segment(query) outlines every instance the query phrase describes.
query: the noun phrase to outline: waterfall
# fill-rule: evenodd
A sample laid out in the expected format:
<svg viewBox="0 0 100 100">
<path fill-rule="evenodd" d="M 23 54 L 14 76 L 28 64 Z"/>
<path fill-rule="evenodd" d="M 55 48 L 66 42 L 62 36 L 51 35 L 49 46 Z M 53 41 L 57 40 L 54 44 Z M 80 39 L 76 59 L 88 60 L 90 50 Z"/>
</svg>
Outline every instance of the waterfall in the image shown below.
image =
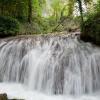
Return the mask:
<svg viewBox="0 0 100 100">
<path fill-rule="evenodd" d="M 54 35 L 56 36 L 43 36 L 25 37 L 9 39 L 1 39 L 0 42 L 0 81 L 1 83 L 5 82 L 12 83 L 20 83 L 28 87 L 30 90 L 35 91 L 39 91 L 46 94 L 54 94 L 73 95 L 90 94 L 96 92 L 100 90 L 100 48 L 97 47 L 89 43 L 85 43 L 79 40 L 77 36 L 71 36 L 67 37 L 67 35 L 58 36 Z"/>
</svg>

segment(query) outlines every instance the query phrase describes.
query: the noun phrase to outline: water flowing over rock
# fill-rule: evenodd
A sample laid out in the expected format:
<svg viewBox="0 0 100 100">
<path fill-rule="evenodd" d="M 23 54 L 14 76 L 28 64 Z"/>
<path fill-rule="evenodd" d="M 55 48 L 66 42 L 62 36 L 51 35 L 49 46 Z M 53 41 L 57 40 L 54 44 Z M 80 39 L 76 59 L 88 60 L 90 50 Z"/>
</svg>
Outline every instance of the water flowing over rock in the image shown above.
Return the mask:
<svg viewBox="0 0 100 100">
<path fill-rule="evenodd" d="M 61 35 L 63 36 L 57 35 L 59 36 L 45 36 L 25 37 L 13 39 L 6 39 L 0 40 L 0 81 L 3 82 L 10 82 L 21 83 L 27 86 L 29 89 L 34 90 L 40 91 L 44 93 L 53 94 L 64 94 L 79 95 L 83 94 L 92 93 L 100 90 L 100 48 L 98 48 L 88 43 L 85 43 L 81 41 L 76 37 L 78 36 L 71 36 L 67 37 L 66 35 Z"/>
</svg>

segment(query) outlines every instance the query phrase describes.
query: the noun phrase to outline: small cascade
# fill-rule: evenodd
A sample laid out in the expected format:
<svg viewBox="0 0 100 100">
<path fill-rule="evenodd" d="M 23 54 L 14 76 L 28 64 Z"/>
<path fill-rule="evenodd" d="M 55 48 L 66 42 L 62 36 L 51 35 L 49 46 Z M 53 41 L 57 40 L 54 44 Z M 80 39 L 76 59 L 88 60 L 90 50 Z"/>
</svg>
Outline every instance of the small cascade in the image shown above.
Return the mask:
<svg viewBox="0 0 100 100">
<path fill-rule="evenodd" d="M 77 36 L 71 36 L 67 37 L 66 35 L 62 36 L 48 36 L 26 37 L 11 39 L 4 39 L 0 40 L 0 82 L 9 82 L 19 83 L 23 84 L 29 88 L 29 89 L 38 91 L 49 94 L 57 94 L 74 95 L 89 94 L 100 90 L 100 48 L 96 47 L 95 46 L 88 43 L 85 43 L 79 40 Z"/>
</svg>

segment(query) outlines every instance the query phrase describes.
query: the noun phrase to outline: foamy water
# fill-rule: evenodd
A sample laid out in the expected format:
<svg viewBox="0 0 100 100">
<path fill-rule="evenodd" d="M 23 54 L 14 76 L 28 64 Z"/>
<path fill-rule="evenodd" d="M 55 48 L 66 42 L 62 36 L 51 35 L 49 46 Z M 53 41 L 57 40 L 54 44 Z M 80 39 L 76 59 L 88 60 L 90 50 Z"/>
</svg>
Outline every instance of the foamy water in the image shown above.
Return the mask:
<svg viewBox="0 0 100 100">
<path fill-rule="evenodd" d="M 99 96 L 100 93 L 99 92 L 95 94 L 88 95 L 76 96 L 61 95 L 49 95 L 45 94 L 35 91 L 31 91 L 21 84 L 9 83 L 0 83 L 0 93 L 7 93 L 9 99 L 14 99 L 15 98 L 19 99 L 32 100 L 100 100 L 100 94 Z"/>
</svg>

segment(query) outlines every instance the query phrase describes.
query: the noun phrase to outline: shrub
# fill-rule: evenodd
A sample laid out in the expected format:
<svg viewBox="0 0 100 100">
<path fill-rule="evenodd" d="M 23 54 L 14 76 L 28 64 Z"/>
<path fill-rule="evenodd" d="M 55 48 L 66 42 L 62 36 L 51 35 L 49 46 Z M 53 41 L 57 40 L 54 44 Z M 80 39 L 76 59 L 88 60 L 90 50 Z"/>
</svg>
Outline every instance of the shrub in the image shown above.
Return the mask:
<svg viewBox="0 0 100 100">
<path fill-rule="evenodd" d="M 9 17 L 4 16 L 0 16 L 0 37 L 14 36 L 18 34 L 17 33 L 19 32 L 19 23 L 16 19 Z"/>
<path fill-rule="evenodd" d="M 100 45 L 100 12 L 98 12 L 96 13 L 88 16 L 88 17 L 86 21 L 84 21 L 82 29 L 81 39 L 85 41 L 94 43 L 98 45 Z"/>
<path fill-rule="evenodd" d="M 85 21 L 83 23 L 83 27 L 81 27 L 82 30 L 81 39 L 85 41 L 94 43 L 100 46 L 100 0 L 98 0 L 97 4 L 94 5 L 94 10 L 92 12 L 88 12 L 88 13 L 85 17 Z"/>
</svg>

